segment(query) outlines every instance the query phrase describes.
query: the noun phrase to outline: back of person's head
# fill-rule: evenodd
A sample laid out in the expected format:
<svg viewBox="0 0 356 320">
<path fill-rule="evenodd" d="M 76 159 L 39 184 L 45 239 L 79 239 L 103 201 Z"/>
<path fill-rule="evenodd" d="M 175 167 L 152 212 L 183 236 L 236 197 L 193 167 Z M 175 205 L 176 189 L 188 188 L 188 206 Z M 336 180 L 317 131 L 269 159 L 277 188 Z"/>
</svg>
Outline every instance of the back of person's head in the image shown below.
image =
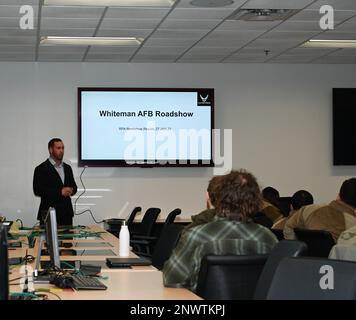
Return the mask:
<svg viewBox="0 0 356 320">
<path fill-rule="evenodd" d="M 209 182 L 207 190 L 211 204 L 212 204 L 215 208 L 219 200 L 220 194 L 220 192 L 224 176 L 214 176 Z"/>
<path fill-rule="evenodd" d="M 217 215 L 221 217 L 226 217 L 231 220 L 235 220 L 245 222 L 249 221 L 252 216 L 259 210 L 261 203 L 261 194 L 259 186 L 255 177 L 250 173 L 242 169 L 238 171 L 232 171 L 223 178 L 220 194 L 220 200 L 217 205 Z"/>
<path fill-rule="evenodd" d="M 340 189 L 339 195 L 341 200 L 347 204 L 355 208 L 356 208 L 356 178 L 351 178 L 349 179 L 344 181 Z"/>
<path fill-rule="evenodd" d="M 296 192 L 295 192 L 292 197 L 291 200 L 291 204 L 294 210 L 298 210 L 302 207 L 308 205 L 310 205 L 314 203 L 314 200 L 312 194 L 305 190 L 300 190 Z"/>
<path fill-rule="evenodd" d="M 262 190 L 262 195 L 265 200 L 272 204 L 276 206 L 278 206 L 278 201 L 280 197 L 279 191 L 274 188 L 270 186 L 268 186 Z"/>
</svg>

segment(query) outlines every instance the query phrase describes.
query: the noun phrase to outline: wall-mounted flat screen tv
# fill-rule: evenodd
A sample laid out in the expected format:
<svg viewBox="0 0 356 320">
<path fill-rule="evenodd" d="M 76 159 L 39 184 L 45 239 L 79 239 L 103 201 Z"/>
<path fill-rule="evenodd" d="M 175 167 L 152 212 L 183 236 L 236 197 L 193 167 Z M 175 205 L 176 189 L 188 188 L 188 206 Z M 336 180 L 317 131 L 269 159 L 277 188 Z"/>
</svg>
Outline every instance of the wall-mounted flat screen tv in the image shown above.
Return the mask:
<svg viewBox="0 0 356 320">
<path fill-rule="evenodd" d="M 333 91 L 333 161 L 334 165 L 356 165 L 356 141 L 355 136 L 356 104 L 356 88 L 334 88 Z"/>
<path fill-rule="evenodd" d="M 142 167 L 163 166 L 213 166 L 212 145 L 212 130 L 214 126 L 214 89 L 210 88 L 78 88 L 79 166 L 138 166 Z"/>
</svg>

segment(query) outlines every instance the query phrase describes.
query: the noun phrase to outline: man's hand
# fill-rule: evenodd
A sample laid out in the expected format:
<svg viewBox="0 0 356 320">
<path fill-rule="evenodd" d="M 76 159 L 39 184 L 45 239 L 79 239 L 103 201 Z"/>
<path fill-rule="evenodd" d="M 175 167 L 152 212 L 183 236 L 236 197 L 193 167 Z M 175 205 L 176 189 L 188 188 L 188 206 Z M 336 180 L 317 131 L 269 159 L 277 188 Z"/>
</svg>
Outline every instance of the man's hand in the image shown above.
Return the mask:
<svg viewBox="0 0 356 320">
<path fill-rule="evenodd" d="M 67 197 L 71 196 L 73 192 L 73 188 L 69 187 L 63 187 L 62 190 L 62 196 Z"/>
</svg>

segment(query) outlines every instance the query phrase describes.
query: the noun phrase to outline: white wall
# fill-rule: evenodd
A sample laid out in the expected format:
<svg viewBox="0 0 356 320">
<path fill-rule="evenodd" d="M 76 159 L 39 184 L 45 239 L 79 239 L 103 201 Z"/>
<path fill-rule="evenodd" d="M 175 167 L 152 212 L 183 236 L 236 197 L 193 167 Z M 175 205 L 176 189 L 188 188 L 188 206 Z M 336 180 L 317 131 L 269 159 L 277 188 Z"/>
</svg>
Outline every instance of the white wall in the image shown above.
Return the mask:
<svg viewBox="0 0 356 320">
<path fill-rule="evenodd" d="M 256 175 L 262 187 L 271 185 L 280 190 L 281 194 L 286 196 L 301 188 L 305 188 L 314 194 L 316 201 L 323 202 L 334 198 L 342 181 L 347 177 L 356 175 L 356 167 L 332 167 L 332 120 L 331 115 L 333 87 L 356 87 L 356 65 L 298 65 L 180 64 L 116 64 L 72 63 L 0 63 L 0 212 L 11 219 L 20 217 L 28 224 L 34 223 L 39 201 L 32 193 L 33 168 L 47 157 L 47 143 L 50 138 L 56 136 L 63 138 L 66 148 L 65 159 L 72 164 L 78 185 L 81 169 L 76 166 L 77 152 L 77 97 L 76 88 L 81 86 L 146 87 L 214 87 L 216 98 L 216 128 L 229 128 L 233 130 L 233 168 L 246 168 Z M 134 206 L 140 205 L 144 208 L 151 206 L 160 206 L 164 217 L 174 207 L 181 207 L 185 216 L 201 211 L 205 204 L 205 190 L 213 169 L 199 168 L 157 168 L 151 169 L 129 168 L 88 168 L 83 177 L 87 188 L 108 188 L 110 192 L 91 192 L 86 195 L 103 195 L 102 199 L 84 199 L 80 202 L 97 204 L 91 208 L 97 219 L 116 216 L 124 206 L 122 217 L 126 216 Z M 76 219 L 76 223 L 84 224 L 93 223 L 87 214 Z"/>
</svg>

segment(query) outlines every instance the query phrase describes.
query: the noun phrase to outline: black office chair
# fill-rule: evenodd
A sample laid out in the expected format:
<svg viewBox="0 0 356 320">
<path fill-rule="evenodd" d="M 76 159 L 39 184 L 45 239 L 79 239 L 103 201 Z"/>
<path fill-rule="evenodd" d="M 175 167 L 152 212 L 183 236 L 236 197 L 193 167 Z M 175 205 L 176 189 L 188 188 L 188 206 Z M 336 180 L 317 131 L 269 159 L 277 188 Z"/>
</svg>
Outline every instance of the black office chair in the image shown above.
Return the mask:
<svg viewBox="0 0 356 320">
<path fill-rule="evenodd" d="M 142 252 L 146 252 L 148 254 L 153 253 L 156 243 L 161 234 L 167 226 L 173 224 L 175 219 L 177 215 L 181 214 L 181 209 L 177 208 L 176 208 L 168 214 L 159 236 L 159 237 L 140 235 L 135 236 L 131 243 L 134 247 L 134 251 Z"/>
<path fill-rule="evenodd" d="M 267 259 L 268 255 L 208 255 L 203 257 L 200 268 L 197 285 L 196 294 L 205 299 L 212 300 L 245 300 L 252 299 L 259 276 Z"/>
<path fill-rule="evenodd" d="M 282 213 L 284 217 L 288 217 L 289 214 L 291 209 L 291 203 L 292 197 L 280 197 L 278 200 L 278 207 Z"/>
<path fill-rule="evenodd" d="M 282 229 L 271 229 L 272 233 L 274 233 L 274 234 L 277 238 L 280 241 L 284 240 L 284 236 L 283 231 Z"/>
<path fill-rule="evenodd" d="M 282 260 L 277 269 L 272 281 L 267 297 L 268 300 L 356 300 L 356 262 L 316 258 L 286 258 Z"/>
<path fill-rule="evenodd" d="M 297 239 L 306 243 L 308 247 L 308 256 L 315 257 L 323 257 L 328 258 L 331 248 L 336 244 L 330 232 L 323 230 L 312 230 L 296 228 L 294 230 Z"/>
<path fill-rule="evenodd" d="M 305 243 L 299 241 L 293 240 L 282 240 L 273 248 L 269 256 L 258 281 L 255 292 L 254 297 L 255 300 L 262 300 L 266 299 L 268 291 L 276 270 L 281 260 L 287 257 L 297 257 L 303 255 L 307 252 L 307 247 Z"/>
<path fill-rule="evenodd" d="M 138 230 L 130 233 L 131 237 L 134 238 L 137 236 L 150 236 L 154 225 L 161 211 L 161 209 L 157 208 L 149 208 L 145 213 L 142 220 L 139 224 L 137 229 Z"/>
<path fill-rule="evenodd" d="M 269 229 L 273 226 L 273 221 L 269 218 L 262 212 L 257 212 L 252 218 L 254 222 L 263 226 Z"/>
<path fill-rule="evenodd" d="M 138 213 L 142 211 L 142 208 L 140 207 L 135 207 L 131 213 L 128 219 L 127 220 L 127 225 L 130 232 L 132 232 L 132 226 L 135 218 Z"/>
<path fill-rule="evenodd" d="M 179 239 L 182 231 L 184 227 L 183 225 L 173 224 L 169 224 L 163 229 L 161 234 L 156 243 L 154 250 L 152 254 L 145 252 L 135 252 L 137 255 L 145 257 L 151 260 L 153 266 L 160 270 L 163 268 L 164 264 L 169 258 Z"/>
</svg>

